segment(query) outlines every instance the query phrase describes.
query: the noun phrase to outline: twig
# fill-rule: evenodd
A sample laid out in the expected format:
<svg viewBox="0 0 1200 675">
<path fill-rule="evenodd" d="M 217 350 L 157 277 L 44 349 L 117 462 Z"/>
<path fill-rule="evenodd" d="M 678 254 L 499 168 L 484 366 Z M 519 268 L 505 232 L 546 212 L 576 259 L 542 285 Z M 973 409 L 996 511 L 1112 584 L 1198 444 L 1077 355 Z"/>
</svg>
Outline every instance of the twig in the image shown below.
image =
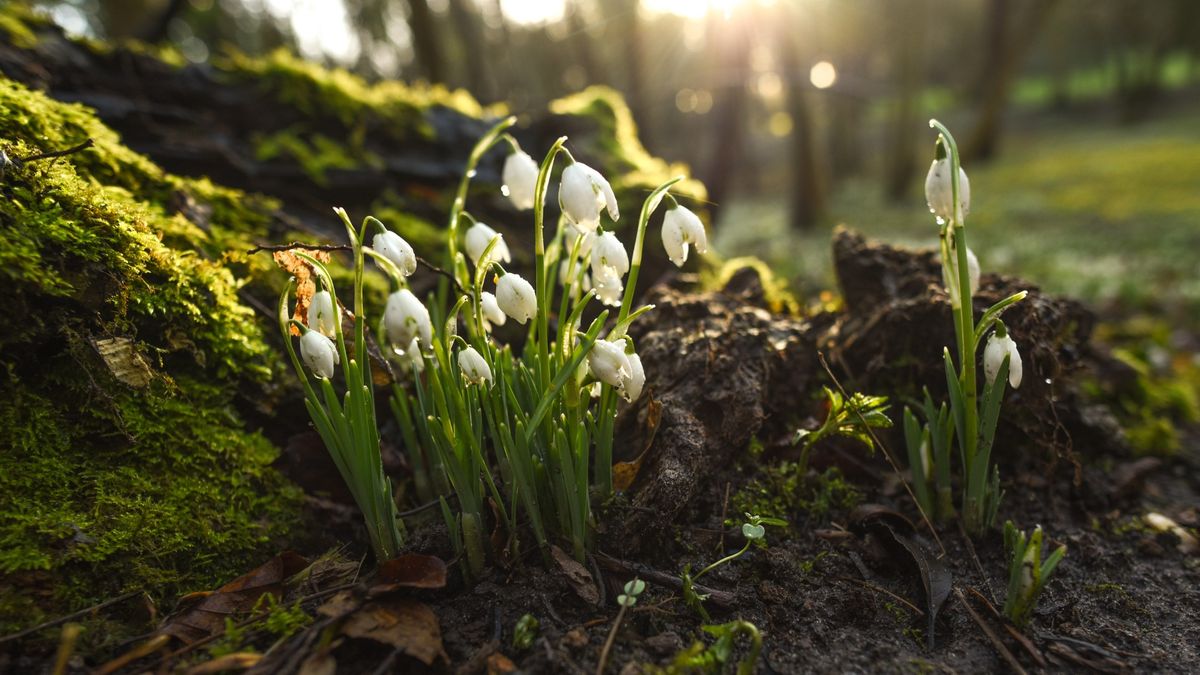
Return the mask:
<svg viewBox="0 0 1200 675">
<path fill-rule="evenodd" d="M 1025 649 L 1040 667 L 1045 668 L 1046 662 L 1042 654 L 1033 644 L 1031 640 L 1001 615 L 992 602 L 972 586 L 968 590 L 974 595 L 979 598 L 997 620 L 1001 621 L 1007 630 Z"/>
<path fill-rule="evenodd" d="M 94 143 L 93 139 L 89 138 L 75 146 L 66 149 L 36 154 L 23 158 L 19 158 L 19 163 L 28 163 L 30 162 L 61 157 L 80 152 L 92 147 Z"/>
<path fill-rule="evenodd" d="M 62 624 L 90 613 L 98 611 L 136 596 L 143 591 L 138 590 L 130 592 L 68 615 L 57 618 L 18 632 L 0 638 L 0 644 L 19 639 L 36 632 Z"/>
<path fill-rule="evenodd" d="M 968 612 L 972 618 L 989 639 L 1000 654 L 1017 675 L 1027 675 L 1027 671 L 1023 668 L 1012 653 L 1002 642 L 999 638 L 970 605 L 960 589 L 956 587 L 954 590 L 960 602 Z"/>
<path fill-rule="evenodd" d="M 996 596 L 991 584 L 983 568 L 972 541 L 966 531 L 961 519 L 958 524 L 960 533 L 966 545 L 968 551 L 983 582 L 992 598 L 988 605 L 994 610 L 993 604 L 996 600 Z"/>
<path fill-rule="evenodd" d="M 603 675 L 604 669 L 607 664 L 610 651 L 615 641 L 616 635 L 627 611 L 628 607 L 622 604 L 611 629 L 603 646 L 596 669 L 595 675 Z"/>
<path fill-rule="evenodd" d="M 301 249 L 327 252 L 344 251 L 352 251 L 352 246 L 345 244 L 312 244 L 294 241 L 288 244 L 276 245 L 258 245 L 248 250 L 247 255 L 263 252 L 277 252 Z M 416 255 L 417 263 L 431 272 L 442 276 L 454 283 L 456 290 L 460 293 L 466 293 L 453 274 L 421 257 Z"/>
<path fill-rule="evenodd" d="M 845 576 L 834 576 L 833 580 L 843 581 L 853 583 L 869 590 L 886 595 L 903 604 L 914 612 L 920 617 L 924 617 L 926 613 L 904 598 L 886 589 L 869 582 Z"/>
<path fill-rule="evenodd" d="M 880 449 L 917 508 L 944 557 L 947 553 L 930 518 L 924 510 L 908 482 L 904 478 L 895 459 L 892 454 L 867 422 L 860 411 L 855 406 L 853 409 L 860 422 L 873 441 Z M 823 353 L 818 351 L 818 357 L 822 366 L 845 400 L 849 400 L 849 396 L 838 379 L 833 373 L 829 366 Z"/>
<path fill-rule="evenodd" d="M 598 552 L 596 558 L 601 567 L 610 570 L 636 576 L 646 581 L 676 590 L 680 590 L 684 587 L 682 580 L 677 576 L 653 569 L 641 564 L 620 560 Z M 735 604 L 736 597 L 733 593 L 715 589 L 694 583 L 693 587 L 698 593 L 710 595 L 709 600 L 723 607 L 729 607 Z"/>
</svg>

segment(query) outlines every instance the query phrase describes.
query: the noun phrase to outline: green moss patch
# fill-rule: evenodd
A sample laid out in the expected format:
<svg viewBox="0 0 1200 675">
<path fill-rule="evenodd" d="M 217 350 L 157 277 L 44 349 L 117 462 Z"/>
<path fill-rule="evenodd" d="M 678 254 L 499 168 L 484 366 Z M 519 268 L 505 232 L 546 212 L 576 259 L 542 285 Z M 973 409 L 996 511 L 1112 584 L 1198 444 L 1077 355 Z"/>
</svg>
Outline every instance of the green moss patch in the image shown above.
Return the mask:
<svg viewBox="0 0 1200 675">
<path fill-rule="evenodd" d="M 0 633 L 26 627 L 48 616 L 78 609 L 128 590 L 141 589 L 162 600 L 182 591 L 207 588 L 242 571 L 270 553 L 295 517 L 299 493 L 269 467 L 278 452 L 260 433 L 248 429 L 238 410 L 239 392 L 263 391 L 278 360 L 266 342 L 257 316 L 239 300 L 239 290 L 264 264 L 223 253 L 231 248 L 242 249 L 265 229 L 273 203 L 199 180 L 171 176 L 127 147 L 85 107 L 60 103 L 6 80 L 0 80 L 0 149 L 19 162 L 0 181 L 0 311 L 0 482 Z M 89 137 L 96 146 L 63 158 L 20 163 L 20 158 L 75 145 Z"/>
</svg>

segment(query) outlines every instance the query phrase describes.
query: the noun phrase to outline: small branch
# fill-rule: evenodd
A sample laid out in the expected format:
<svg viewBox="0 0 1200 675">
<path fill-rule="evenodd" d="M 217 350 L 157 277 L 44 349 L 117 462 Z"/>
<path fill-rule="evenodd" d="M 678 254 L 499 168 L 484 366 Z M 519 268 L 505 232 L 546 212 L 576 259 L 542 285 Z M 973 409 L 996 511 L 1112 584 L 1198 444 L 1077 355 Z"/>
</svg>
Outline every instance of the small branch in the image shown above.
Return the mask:
<svg viewBox="0 0 1200 675">
<path fill-rule="evenodd" d="M 614 621 L 611 629 L 603 646 L 595 673 L 597 675 L 603 675 L 604 670 L 608 660 L 609 654 L 614 643 L 617 633 L 628 608 L 626 605 L 622 605 Z"/>
<path fill-rule="evenodd" d="M 679 591 L 683 589 L 683 582 L 679 577 L 636 563 L 617 559 L 602 553 L 596 553 L 596 560 L 602 568 L 631 575 L 653 583 Z M 723 607 L 729 607 L 735 604 L 736 595 L 732 593 L 711 588 L 694 583 L 694 588 L 698 593 L 710 595 L 709 600 Z"/>
<path fill-rule="evenodd" d="M 65 616 L 60 617 L 12 634 L 0 637 L 0 644 L 16 640 L 36 632 L 59 625 L 66 622 L 83 616 L 93 612 L 97 612 L 112 605 L 122 602 L 138 595 L 141 590 L 127 593 Z"/>
<path fill-rule="evenodd" d="M 94 140 L 89 138 L 79 144 L 66 149 L 37 154 L 23 158 L 19 158 L 19 163 L 24 163 L 61 157 L 77 153 L 94 146 Z"/>
<path fill-rule="evenodd" d="M 955 592 L 960 602 L 993 645 L 997 651 L 1009 665 L 1017 675 L 1027 675 L 1027 671 L 1023 668 L 1012 653 L 994 632 L 970 605 L 960 589 L 956 587 Z"/>
<path fill-rule="evenodd" d="M 247 255 L 263 252 L 278 252 L 299 249 L 328 252 L 341 251 L 352 251 L 352 246 L 344 244 L 311 244 L 300 242 L 292 242 L 288 244 L 276 245 L 258 245 L 247 251 Z M 419 256 L 415 256 L 417 263 L 432 273 L 445 277 L 452 282 L 459 293 L 466 292 L 451 273 Z"/>
</svg>

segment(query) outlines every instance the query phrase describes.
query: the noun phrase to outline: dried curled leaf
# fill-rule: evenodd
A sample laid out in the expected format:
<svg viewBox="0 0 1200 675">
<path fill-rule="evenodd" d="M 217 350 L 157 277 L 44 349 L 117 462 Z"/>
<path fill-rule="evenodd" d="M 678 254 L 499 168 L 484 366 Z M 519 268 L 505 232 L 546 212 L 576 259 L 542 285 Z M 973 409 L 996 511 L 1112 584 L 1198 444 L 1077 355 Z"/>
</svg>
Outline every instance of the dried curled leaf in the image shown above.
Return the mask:
<svg viewBox="0 0 1200 675">
<path fill-rule="evenodd" d="M 427 665 L 432 665 L 436 660 L 448 661 L 442 642 L 439 619 L 426 604 L 409 598 L 389 598 L 369 602 L 348 617 L 342 626 L 341 632 L 348 637 L 371 640 L 395 648 Z"/>
<path fill-rule="evenodd" d="M 304 253 L 324 263 L 330 262 L 330 254 L 325 251 L 302 249 L 274 251 L 272 255 L 277 265 L 296 279 L 296 303 L 293 318 L 302 323 L 306 323 L 308 306 L 312 297 L 316 292 L 316 283 L 314 277 L 314 272 L 310 264 L 299 257 L 298 253 Z M 293 325 L 291 329 L 292 334 L 298 336 L 300 331 Z"/>
</svg>

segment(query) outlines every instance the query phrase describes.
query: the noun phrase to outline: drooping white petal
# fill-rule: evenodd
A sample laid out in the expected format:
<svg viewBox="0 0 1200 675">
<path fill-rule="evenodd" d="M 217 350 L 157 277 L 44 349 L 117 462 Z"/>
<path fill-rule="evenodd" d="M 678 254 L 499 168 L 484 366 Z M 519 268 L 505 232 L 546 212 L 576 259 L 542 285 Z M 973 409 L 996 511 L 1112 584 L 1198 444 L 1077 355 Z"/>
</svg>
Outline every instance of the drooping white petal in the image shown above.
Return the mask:
<svg viewBox="0 0 1200 675">
<path fill-rule="evenodd" d="M 476 266 L 481 265 L 480 258 L 493 239 L 498 239 L 489 256 L 490 261 L 511 262 L 511 255 L 502 235 L 486 224 L 477 222 L 468 229 L 465 236 L 465 248 L 468 255 Z"/>
<path fill-rule="evenodd" d="M 534 206 L 536 184 L 539 168 L 535 161 L 526 153 L 522 151 L 515 151 L 506 158 L 502 173 L 504 183 L 503 190 L 513 204 L 517 209 L 524 210 L 530 209 Z"/>
<path fill-rule="evenodd" d="M 484 291 L 481 297 L 481 307 L 486 329 L 490 329 L 490 325 L 503 326 L 507 319 L 506 315 L 501 309 L 498 303 L 496 296 L 490 292 Z"/>
<path fill-rule="evenodd" d="M 620 393 L 624 394 L 626 383 L 632 374 L 632 367 L 629 359 L 625 352 L 625 343 L 624 339 L 612 341 L 598 339 L 594 343 L 588 357 L 589 370 L 594 378 L 617 389 Z"/>
<path fill-rule="evenodd" d="M 331 339 L 315 330 L 309 330 L 300 338 L 300 346 L 301 358 L 304 363 L 317 378 L 328 379 L 333 376 L 335 365 L 341 361 L 336 347 Z"/>
<path fill-rule="evenodd" d="M 931 212 L 944 221 L 950 220 L 952 216 L 952 190 L 950 161 L 948 157 L 933 160 L 926 178 L 925 187 L 927 202 Z M 960 215 L 964 216 L 969 213 L 970 199 L 970 184 L 966 173 L 960 166 L 959 173 L 959 193 Z"/>
<path fill-rule="evenodd" d="M 403 367 L 400 374 L 402 375 L 406 372 L 411 372 L 414 374 L 419 374 L 423 372 L 425 367 L 425 360 L 420 348 L 420 344 L 418 339 L 414 338 L 407 348 L 402 351 L 396 350 L 399 357 L 399 362 Z"/>
<path fill-rule="evenodd" d="M 957 268 L 957 252 L 952 248 L 948 266 L 943 261 L 943 274 L 944 282 L 947 292 L 951 299 L 952 305 L 957 308 L 961 306 L 958 290 L 959 285 Z M 968 275 L 971 297 L 977 294 L 980 282 L 981 272 L 980 264 L 972 249 L 967 247 Z"/>
<path fill-rule="evenodd" d="M 495 296 L 499 307 L 503 312 L 523 326 L 537 312 L 537 298 L 536 293 L 531 284 L 515 273 L 509 273 L 501 277 L 497 283 Z"/>
<path fill-rule="evenodd" d="M 372 241 L 372 248 L 378 253 L 393 263 L 405 277 L 410 276 L 415 272 L 417 265 L 415 252 L 411 245 L 399 235 L 393 232 L 386 230 L 375 235 Z"/>
<path fill-rule="evenodd" d="M 628 272 L 630 267 L 629 257 L 623 245 L 613 232 L 605 232 L 596 240 L 591 252 L 591 264 L 593 275 L 598 275 L 598 270 L 604 267 L 609 267 L 614 269 L 618 275 L 622 276 Z"/>
<path fill-rule="evenodd" d="M 485 359 L 474 347 L 467 347 L 458 354 L 458 362 L 463 375 L 470 384 L 492 383 L 492 373 Z"/>
<path fill-rule="evenodd" d="M 310 300 L 307 315 L 307 324 L 310 329 L 315 330 L 328 337 L 334 337 L 336 333 L 336 326 L 337 314 L 335 310 L 332 295 L 327 291 L 323 290 L 314 294 Z"/>
<path fill-rule="evenodd" d="M 986 378 L 989 385 L 994 383 L 1005 357 L 1009 357 L 1009 383 L 1014 389 L 1019 387 L 1022 379 L 1023 364 L 1016 344 L 1009 335 L 1000 337 L 993 333 L 988 340 L 984 353 L 984 369 Z"/>
<path fill-rule="evenodd" d="M 604 266 L 594 273 L 593 287 L 596 292 L 596 298 L 604 305 L 615 307 L 620 306 L 622 302 L 623 280 L 614 267 Z"/>
<path fill-rule="evenodd" d="M 683 206 L 677 206 L 666 211 L 662 228 L 662 236 L 664 247 L 671 261 L 678 266 L 682 266 L 688 258 L 689 244 L 694 245 L 698 253 L 707 253 L 707 236 L 702 222 L 696 214 Z"/>
<path fill-rule="evenodd" d="M 624 394 L 627 401 L 635 401 L 640 397 L 644 387 L 646 378 L 642 362 L 638 354 L 628 354 L 628 360 L 630 364 L 631 368 L 630 376 L 625 380 L 624 387 Z"/>
<path fill-rule="evenodd" d="M 560 205 L 569 222 L 581 232 L 594 231 L 599 224 L 601 209 L 607 209 L 610 217 L 614 221 L 619 219 L 619 210 L 615 195 L 609 182 L 596 170 L 576 161 L 565 168 L 561 176 L 559 195 Z"/>
<path fill-rule="evenodd" d="M 432 324 L 428 310 L 408 288 L 394 292 L 389 296 L 384 313 L 384 327 L 388 340 L 396 351 L 406 350 L 416 338 L 422 347 L 427 348 L 432 344 Z"/>
</svg>

